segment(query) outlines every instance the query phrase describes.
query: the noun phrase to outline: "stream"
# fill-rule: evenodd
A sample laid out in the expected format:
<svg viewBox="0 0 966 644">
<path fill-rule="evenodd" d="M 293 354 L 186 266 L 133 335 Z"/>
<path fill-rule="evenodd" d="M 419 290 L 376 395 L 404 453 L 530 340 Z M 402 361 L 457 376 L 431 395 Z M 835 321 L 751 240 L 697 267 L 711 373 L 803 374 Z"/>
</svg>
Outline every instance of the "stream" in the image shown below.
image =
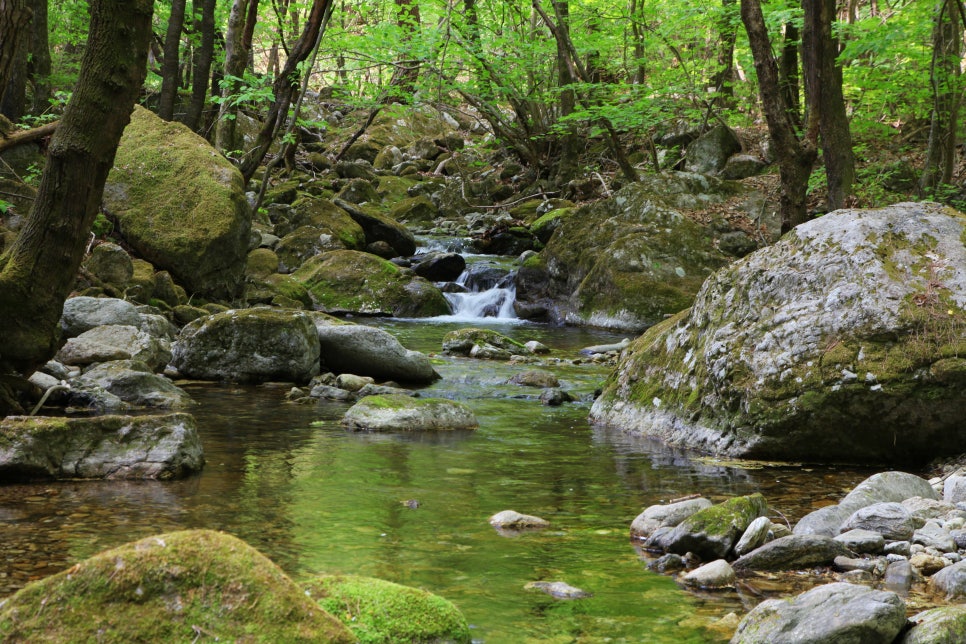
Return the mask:
<svg viewBox="0 0 966 644">
<path fill-rule="evenodd" d="M 502 383 L 527 366 L 435 356 L 442 379 L 421 393 L 464 400 L 477 413 L 481 427 L 473 432 L 406 435 L 347 433 L 339 424 L 345 403 L 286 404 L 287 384 L 247 387 L 195 384 L 184 385 L 199 404 L 194 410 L 208 461 L 202 474 L 179 482 L 76 482 L 0 486 L 0 593 L 9 594 L 28 581 L 52 574 L 104 549 L 156 533 L 187 528 L 211 528 L 233 533 L 262 551 L 297 580 L 319 573 L 359 573 L 428 589 L 453 601 L 466 614 L 477 642 L 694 642 L 717 641 L 703 626 L 732 610 L 741 614 L 760 599 L 741 592 L 699 595 L 681 591 L 672 578 L 652 573 L 628 536 L 630 522 L 645 506 L 697 492 L 716 500 L 759 491 L 790 520 L 841 496 L 870 471 L 733 464 L 697 457 L 619 432 L 590 426 L 586 420 L 592 394 L 607 374 L 607 367 L 589 363 L 548 366 L 581 401 L 554 408 L 539 404 L 539 391 Z M 554 356 L 575 358 L 580 347 L 620 340 L 616 334 L 582 329 L 547 327 L 510 320 L 489 325 L 521 341 L 536 339 L 553 348 Z M 445 333 L 465 323 L 362 319 L 393 332 L 408 347 L 435 354 Z M 505 508 L 538 515 L 552 522 L 549 530 L 512 536 L 498 534 L 486 519 Z M 591 598 L 567 602 L 524 588 L 526 582 L 560 580 L 593 593 Z M 418 500 L 415 510 L 403 502 Z"/>
</svg>

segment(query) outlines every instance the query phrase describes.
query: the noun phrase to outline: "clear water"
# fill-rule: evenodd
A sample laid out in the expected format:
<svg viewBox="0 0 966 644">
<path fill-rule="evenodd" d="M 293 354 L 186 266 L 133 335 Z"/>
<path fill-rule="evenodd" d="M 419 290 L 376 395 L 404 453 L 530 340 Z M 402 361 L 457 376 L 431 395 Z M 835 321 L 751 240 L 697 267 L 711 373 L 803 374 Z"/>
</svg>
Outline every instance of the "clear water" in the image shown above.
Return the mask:
<svg viewBox="0 0 966 644">
<path fill-rule="evenodd" d="M 74 482 L 0 487 L 0 593 L 10 593 L 27 581 L 51 574 L 101 550 L 158 532 L 187 528 L 215 528 L 235 534 L 267 554 L 297 580 L 322 572 L 360 573 L 425 588 L 455 602 L 467 616 L 477 642 L 701 642 L 722 640 L 703 625 L 756 600 L 744 594 L 695 595 L 680 590 L 672 578 L 653 574 L 628 538 L 629 523 L 647 505 L 698 492 L 715 499 L 760 491 L 791 520 L 840 496 L 869 472 L 739 465 L 698 458 L 614 431 L 589 426 L 586 420 L 591 394 L 607 374 L 605 367 L 589 364 L 550 367 L 582 402 L 555 408 L 541 406 L 537 391 L 504 384 L 509 375 L 528 367 L 436 356 L 437 370 L 445 377 L 423 393 L 465 400 L 479 416 L 480 428 L 473 432 L 401 435 L 347 433 L 337 422 L 347 406 L 330 403 L 306 406 L 284 403 L 287 386 L 235 387 L 190 385 L 208 462 L 203 474 L 181 482 Z M 555 349 L 555 357 L 576 357 L 579 347 L 621 340 L 619 335 L 521 324 L 496 327 L 520 340 L 538 339 Z M 408 346 L 428 352 L 438 351 L 442 335 L 456 325 L 381 321 Z M 489 516 L 506 508 L 537 515 L 553 523 L 550 530 L 513 536 L 500 535 L 486 522 Z M 560 580 L 593 593 L 590 599 L 563 602 L 524 588 L 526 582 Z M 403 503 L 418 500 L 415 510 Z"/>
</svg>

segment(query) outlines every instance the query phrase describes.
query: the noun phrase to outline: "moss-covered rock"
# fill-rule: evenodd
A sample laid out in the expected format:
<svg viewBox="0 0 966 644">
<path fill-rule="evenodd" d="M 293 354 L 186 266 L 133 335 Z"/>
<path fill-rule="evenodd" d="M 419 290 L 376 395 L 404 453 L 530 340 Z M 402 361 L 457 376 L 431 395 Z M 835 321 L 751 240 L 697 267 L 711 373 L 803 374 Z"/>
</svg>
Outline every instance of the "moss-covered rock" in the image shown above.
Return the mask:
<svg viewBox="0 0 966 644">
<path fill-rule="evenodd" d="M 478 422 L 472 411 L 464 404 L 446 399 L 419 398 L 398 394 L 366 396 L 347 411 L 342 420 L 342 424 L 351 429 L 371 431 L 398 432 L 476 429 Z"/>
<path fill-rule="evenodd" d="M 344 250 L 328 252 L 312 258 L 292 275 L 309 290 L 316 308 L 328 313 L 350 313 L 404 317 L 427 317 L 448 314 L 450 309 L 441 291 L 425 279 L 403 271 L 392 263 L 370 254 L 354 251 Z"/>
<path fill-rule="evenodd" d="M 420 196 L 403 199 L 393 205 L 390 212 L 390 216 L 396 220 L 411 225 L 430 226 L 438 215 L 438 209 L 427 196 L 421 195 Z"/>
<path fill-rule="evenodd" d="M 394 104 L 383 108 L 363 134 L 349 149 L 344 156 L 345 159 L 361 159 L 374 162 L 378 153 L 387 146 L 395 146 L 402 149 L 423 138 L 434 140 L 455 134 L 457 125 L 451 118 L 432 107 L 427 105 L 414 106 Z"/>
<path fill-rule="evenodd" d="M 32 583 L 5 601 L 0 614 L 0 635 L 4 641 L 44 642 L 192 642 L 200 637 L 238 642 L 285 643 L 304 642 L 356 642 L 346 627 L 312 600 L 273 563 L 239 539 L 223 533 L 206 530 L 192 530 L 154 536 L 95 555 L 68 570 Z"/>
<path fill-rule="evenodd" d="M 246 262 L 246 276 L 250 278 L 264 278 L 277 272 L 279 268 L 279 257 L 273 250 L 266 248 L 258 248 L 249 252 Z"/>
<path fill-rule="evenodd" d="M 378 579 L 351 575 L 329 575 L 316 578 L 304 585 L 309 594 L 326 611 L 344 620 L 361 644 L 388 644 L 401 643 L 418 644 L 467 643 L 471 640 L 467 620 L 451 602 L 426 591 Z"/>
<path fill-rule="evenodd" d="M 685 519 L 666 535 L 659 539 L 661 546 L 668 551 L 682 555 L 692 551 L 706 561 L 726 558 L 731 552 L 734 545 L 752 522 L 757 518 L 766 514 L 767 504 L 761 493 L 748 496 L 736 497 L 719 504 L 699 510 Z"/>
<path fill-rule="evenodd" d="M 593 418 L 678 444 L 725 454 L 756 458 L 850 462 L 922 462 L 934 456 L 966 449 L 966 434 L 961 419 L 966 400 L 966 215 L 934 204 L 901 204 L 878 210 L 835 212 L 796 228 L 774 246 L 760 250 L 717 273 L 702 287 L 694 307 L 650 329 L 624 352 L 622 362 L 591 411 Z"/>
<path fill-rule="evenodd" d="M 233 297 L 240 289 L 248 246 L 251 217 L 241 174 L 201 137 L 179 123 L 163 121 L 144 108 L 136 108 L 121 140 L 104 193 L 104 202 L 119 224 L 119 232 L 134 250 L 157 267 L 168 271 L 191 292 L 224 299 Z"/>
<path fill-rule="evenodd" d="M 363 206 L 356 205 L 341 199 L 336 199 L 335 203 L 346 211 L 353 220 L 362 227 L 365 234 L 365 241 L 368 246 L 381 241 L 389 245 L 396 255 L 406 257 L 413 255 L 416 249 L 415 236 L 406 227 L 382 212 L 376 207 L 368 204 Z"/>
<path fill-rule="evenodd" d="M 529 353 L 525 345 L 509 337 L 492 330 L 477 328 L 465 328 L 452 331 L 445 335 L 442 342 L 442 349 L 445 354 L 471 356 L 475 348 L 489 346 L 508 352 L 507 359 L 510 353 L 521 354 Z"/>
<path fill-rule="evenodd" d="M 279 271 L 286 273 L 290 273 L 296 270 L 309 259 L 319 254 L 330 251 L 347 249 L 346 245 L 340 240 L 324 229 L 310 226 L 301 226 L 281 239 L 276 247 L 276 252 L 279 259 Z"/>
<path fill-rule="evenodd" d="M 328 199 L 306 196 L 297 200 L 283 220 L 278 221 L 274 228 L 274 233 L 283 238 L 298 228 L 305 226 L 320 230 L 322 234 L 331 235 L 333 243 L 340 242 L 342 248 L 353 250 L 361 250 L 366 242 L 366 236 L 362 228 L 351 218 L 347 212 Z"/>
<path fill-rule="evenodd" d="M 558 322 L 632 330 L 641 330 L 690 305 L 705 278 L 729 260 L 715 248 L 712 231 L 684 217 L 682 208 L 721 202 L 738 190 L 735 186 L 695 175 L 672 173 L 626 187 L 611 198 L 567 212 L 540 223 L 537 232 L 552 225 L 556 228 L 541 254 L 545 272 L 528 270 L 518 285 L 518 299 L 525 304 L 541 303 Z"/>
</svg>

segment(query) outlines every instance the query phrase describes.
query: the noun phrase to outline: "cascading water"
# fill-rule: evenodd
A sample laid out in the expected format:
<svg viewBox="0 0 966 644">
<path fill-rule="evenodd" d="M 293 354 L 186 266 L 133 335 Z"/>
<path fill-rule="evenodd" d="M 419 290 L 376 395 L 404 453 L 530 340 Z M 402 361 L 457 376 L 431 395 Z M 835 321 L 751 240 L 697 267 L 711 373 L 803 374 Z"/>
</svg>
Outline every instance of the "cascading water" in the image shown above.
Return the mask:
<svg viewBox="0 0 966 644">
<path fill-rule="evenodd" d="M 473 264 L 457 278 L 456 284 L 466 291 L 445 293 L 446 298 L 450 303 L 454 313 L 446 318 L 453 321 L 469 321 L 483 319 L 513 320 L 517 319 L 513 306 L 516 290 L 512 280 L 512 274 L 508 274 L 494 284 L 484 280 L 474 279 Z"/>
</svg>

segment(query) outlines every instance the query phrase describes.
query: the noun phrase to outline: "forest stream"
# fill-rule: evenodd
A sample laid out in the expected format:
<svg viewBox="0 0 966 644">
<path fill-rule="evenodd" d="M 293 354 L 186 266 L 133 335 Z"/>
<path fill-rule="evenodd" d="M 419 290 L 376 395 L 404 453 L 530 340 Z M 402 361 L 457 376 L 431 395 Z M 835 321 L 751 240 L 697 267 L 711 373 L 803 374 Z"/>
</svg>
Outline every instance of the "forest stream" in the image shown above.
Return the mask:
<svg viewBox="0 0 966 644">
<path fill-rule="evenodd" d="M 436 368 L 443 377 L 423 394 L 458 399 L 470 405 L 481 422 L 476 432 L 405 435 L 346 432 L 338 422 L 348 405 L 329 402 L 301 406 L 284 401 L 289 385 L 242 387 L 188 384 L 208 464 L 200 475 L 178 482 L 82 482 L 2 486 L 1 591 L 7 595 L 28 581 L 50 575 L 100 551 L 152 534 L 187 528 L 214 528 L 236 535 L 266 554 L 297 580 L 321 572 L 359 573 L 424 588 L 455 602 L 470 622 L 475 642 L 534 641 L 701 642 L 727 639 L 704 627 L 729 612 L 743 614 L 762 598 L 750 589 L 698 595 L 680 589 L 672 577 L 652 573 L 628 536 L 630 522 L 644 507 L 699 492 L 715 501 L 759 491 L 791 521 L 840 497 L 871 472 L 862 470 L 728 463 L 691 455 L 618 432 L 591 426 L 587 420 L 590 399 L 609 369 L 593 363 L 546 365 L 580 401 L 557 407 L 542 406 L 536 390 L 504 384 L 509 376 L 529 367 L 499 362 L 435 356 Z M 509 321 L 488 325 L 520 341 L 540 340 L 561 357 L 577 358 L 582 346 L 620 341 L 613 333 Z M 466 323 L 383 320 L 370 322 L 391 331 L 409 348 L 437 354 L 443 334 Z M 507 508 L 549 519 L 550 530 L 502 535 L 487 523 L 488 516 Z M 531 581 L 563 581 L 594 596 L 566 602 L 523 587 Z"/>
</svg>

